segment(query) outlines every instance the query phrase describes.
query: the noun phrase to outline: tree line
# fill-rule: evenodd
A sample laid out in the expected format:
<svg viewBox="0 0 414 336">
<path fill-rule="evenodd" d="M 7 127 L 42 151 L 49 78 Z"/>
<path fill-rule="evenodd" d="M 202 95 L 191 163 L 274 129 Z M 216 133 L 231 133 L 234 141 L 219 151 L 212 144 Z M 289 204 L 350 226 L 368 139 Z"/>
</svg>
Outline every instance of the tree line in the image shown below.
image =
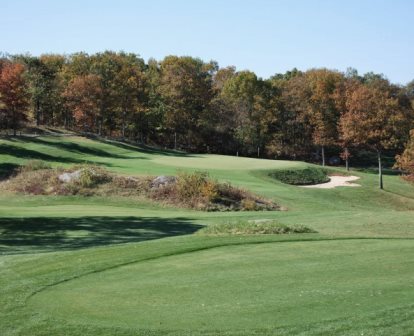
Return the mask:
<svg viewBox="0 0 414 336">
<path fill-rule="evenodd" d="M 300 71 L 296 69 L 264 79 L 249 71 L 238 71 L 232 66 L 220 68 L 215 61 L 205 62 L 198 58 L 169 56 L 160 61 L 151 59 L 147 62 L 134 53 L 105 51 L 97 54 L 76 53 L 70 55 L 48 54 L 37 57 L 29 55 L 10 55 L 0 58 L 0 128 L 17 131 L 26 120 L 41 125 L 62 127 L 103 136 L 114 137 L 190 151 L 276 158 L 319 160 L 324 166 L 329 156 L 338 155 L 348 164 L 349 158 L 363 149 L 376 153 L 380 167 L 383 152 L 393 155 L 401 154 L 413 128 L 414 82 L 404 86 L 392 84 L 382 74 L 368 73 L 360 76 L 355 69 L 348 69 L 345 73 L 323 68 Z"/>
</svg>

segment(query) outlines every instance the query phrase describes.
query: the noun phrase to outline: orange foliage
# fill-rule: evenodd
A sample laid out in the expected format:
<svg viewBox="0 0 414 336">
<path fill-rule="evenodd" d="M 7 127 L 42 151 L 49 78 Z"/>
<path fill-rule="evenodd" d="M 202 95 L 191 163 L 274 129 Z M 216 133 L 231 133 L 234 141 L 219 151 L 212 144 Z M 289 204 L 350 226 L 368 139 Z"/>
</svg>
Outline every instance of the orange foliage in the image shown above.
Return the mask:
<svg viewBox="0 0 414 336">
<path fill-rule="evenodd" d="M 19 63 L 12 63 L 6 62 L 2 67 L 0 75 L 0 101 L 8 123 L 8 126 L 14 129 L 15 133 L 21 121 L 26 120 L 27 116 L 26 114 L 28 106 L 28 97 L 26 83 L 23 75 L 25 70 L 24 66 Z"/>
<path fill-rule="evenodd" d="M 77 125 L 87 131 L 93 131 L 96 125 L 96 119 L 99 112 L 101 95 L 102 95 L 102 90 L 100 86 L 100 77 L 96 75 L 86 75 L 84 76 L 78 76 L 71 80 L 64 92 L 63 95 L 66 101 L 66 107 L 73 111 L 73 116 Z"/>
</svg>

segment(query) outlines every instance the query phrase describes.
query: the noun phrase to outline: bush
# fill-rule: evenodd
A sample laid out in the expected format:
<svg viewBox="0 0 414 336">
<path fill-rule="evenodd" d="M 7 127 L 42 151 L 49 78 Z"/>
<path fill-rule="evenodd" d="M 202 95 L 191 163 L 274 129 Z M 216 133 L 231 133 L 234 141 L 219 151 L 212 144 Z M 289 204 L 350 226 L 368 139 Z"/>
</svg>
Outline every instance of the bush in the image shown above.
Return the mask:
<svg viewBox="0 0 414 336">
<path fill-rule="evenodd" d="M 36 195 L 43 195 L 48 194 L 50 189 L 49 184 L 52 180 L 53 170 L 49 169 L 38 170 L 22 172 L 14 178 L 9 181 L 7 188 L 12 191 L 20 193 Z"/>
<path fill-rule="evenodd" d="M 256 201 L 251 199 L 243 199 L 241 202 L 241 206 L 243 210 L 248 211 L 253 211 L 257 210 L 258 207 Z"/>
<path fill-rule="evenodd" d="M 28 172 L 46 169 L 51 169 L 51 165 L 41 160 L 28 160 L 21 168 L 21 172 Z"/>
<path fill-rule="evenodd" d="M 203 200 L 207 202 L 213 201 L 218 195 L 218 191 L 217 182 L 209 179 L 208 173 L 204 172 L 198 172 L 190 173 L 182 172 L 178 174 L 178 178 L 176 183 L 176 187 L 177 195 L 181 201 L 190 203 L 191 204 L 202 202 Z"/>
<path fill-rule="evenodd" d="M 209 178 L 207 173 L 202 172 L 186 173 L 180 173 L 177 178 L 170 179 L 169 183 L 154 184 L 154 180 L 160 177 L 128 177 L 112 175 L 101 167 L 86 165 L 69 168 L 44 169 L 22 172 L 1 185 L 8 190 L 22 193 L 38 195 L 70 195 L 93 196 L 112 196 L 143 197 L 157 201 L 161 201 L 174 206 L 209 211 L 247 211 L 270 210 L 280 210 L 279 206 L 271 201 L 263 199 L 245 190 L 234 187 L 227 183 L 220 183 Z M 29 167 L 38 167 L 38 165 L 32 165 Z"/>
<path fill-rule="evenodd" d="M 80 174 L 79 179 L 73 183 L 77 184 L 83 188 L 92 188 L 100 184 L 105 183 L 111 181 L 111 177 L 108 172 L 103 169 L 99 167 L 93 166 L 85 166 L 80 169 Z"/>
<path fill-rule="evenodd" d="M 205 235 L 241 235 L 264 234 L 281 234 L 304 233 L 314 233 L 317 232 L 305 226 L 301 225 L 294 225 L 288 226 L 284 224 L 279 223 L 273 220 L 253 221 L 249 221 L 241 220 L 239 221 L 228 222 L 217 224 L 212 224 L 205 227 L 198 231 L 198 234 Z"/>
<path fill-rule="evenodd" d="M 323 169 L 311 167 L 308 167 L 304 169 L 284 170 L 276 170 L 269 173 L 269 176 L 282 182 L 287 184 L 296 185 L 310 185 L 324 183 L 329 182 L 329 178 L 326 171 Z"/>
</svg>

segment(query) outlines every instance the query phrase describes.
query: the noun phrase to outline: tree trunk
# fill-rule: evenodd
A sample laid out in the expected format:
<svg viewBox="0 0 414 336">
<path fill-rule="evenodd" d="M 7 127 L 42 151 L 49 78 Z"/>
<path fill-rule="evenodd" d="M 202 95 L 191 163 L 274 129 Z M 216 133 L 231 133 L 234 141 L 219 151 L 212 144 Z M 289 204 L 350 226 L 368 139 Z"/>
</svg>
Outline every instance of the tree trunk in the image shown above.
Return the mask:
<svg viewBox="0 0 414 336">
<path fill-rule="evenodd" d="M 126 112 L 127 111 L 123 110 L 122 117 L 122 139 L 125 140 L 125 130 L 126 116 Z"/>
<path fill-rule="evenodd" d="M 322 161 L 322 165 L 324 168 L 325 164 L 325 150 L 324 146 L 321 147 Z"/>
<path fill-rule="evenodd" d="M 175 131 L 174 136 L 174 148 L 176 151 L 177 147 L 177 134 Z"/>
<path fill-rule="evenodd" d="M 66 111 L 64 113 L 64 129 L 67 129 L 68 127 L 68 115 Z"/>
<path fill-rule="evenodd" d="M 349 161 L 350 153 L 347 147 L 345 147 L 343 154 L 345 158 L 346 168 L 347 171 L 349 171 Z"/>
<path fill-rule="evenodd" d="M 17 118 L 16 113 L 14 109 L 12 109 L 12 124 L 13 132 L 13 136 L 16 137 L 17 133 Z"/>
<path fill-rule="evenodd" d="M 377 150 L 378 160 L 379 176 L 379 185 L 380 189 L 383 189 L 383 179 L 382 168 L 381 155 L 381 151 Z"/>
<path fill-rule="evenodd" d="M 36 126 L 39 126 L 40 124 L 40 104 L 39 100 L 36 100 Z"/>
<path fill-rule="evenodd" d="M 102 136 L 102 120 L 103 119 L 99 118 L 98 125 L 98 135 L 101 136 Z"/>
</svg>

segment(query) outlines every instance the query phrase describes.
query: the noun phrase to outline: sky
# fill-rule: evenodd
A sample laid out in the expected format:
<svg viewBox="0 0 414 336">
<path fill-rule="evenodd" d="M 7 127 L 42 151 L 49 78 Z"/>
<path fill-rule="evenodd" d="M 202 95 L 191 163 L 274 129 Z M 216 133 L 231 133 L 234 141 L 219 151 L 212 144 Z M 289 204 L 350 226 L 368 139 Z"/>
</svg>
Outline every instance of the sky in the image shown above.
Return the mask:
<svg viewBox="0 0 414 336">
<path fill-rule="evenodd" d="M 234 65 L 239 70 L 251 70 L 261 77 L 267 78 L 277 73 L 282 73 L 295 67 L 301 70 L 322 67 L 344 71 L 349 67 L 354 67 L 362 74 L 369 71 L 383 74 L 394 83 L 405 84 L 414 79 L 414 0 L 202 0 L 6 0 L 0 0 L 0 52 L 13 54 L 26 52 L 35 55 L 46 53 L 70 53 L 82 51 L 92 53 L 107 50 L 121 51 L 137 53 L 146 60 L 151 57 L 160 60 L 168 55 L 187 55 L 201 58 L 206 61 L 215 60 L 222 66 Z"/>
</svg>

